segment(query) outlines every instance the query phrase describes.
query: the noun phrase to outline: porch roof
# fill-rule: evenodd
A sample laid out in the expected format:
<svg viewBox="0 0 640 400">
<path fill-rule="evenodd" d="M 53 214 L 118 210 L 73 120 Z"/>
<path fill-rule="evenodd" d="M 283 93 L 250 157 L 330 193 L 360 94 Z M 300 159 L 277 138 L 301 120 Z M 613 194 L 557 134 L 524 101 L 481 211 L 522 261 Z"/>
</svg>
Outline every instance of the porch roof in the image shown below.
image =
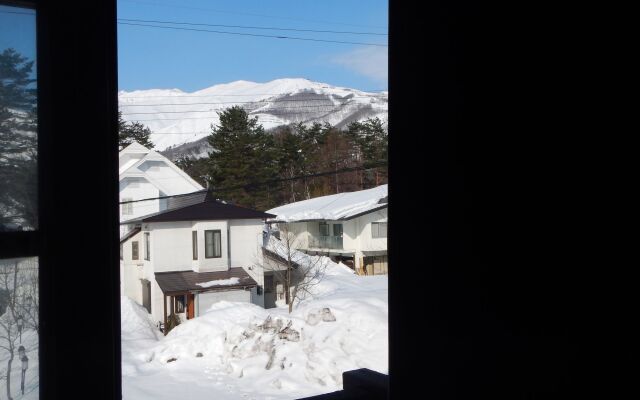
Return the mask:
<svg viewBox="0 0 640 400">
<path fill-rule="evenodd" d="M 257 282 L 247 274 L 247 273 L 242 267 L 235 267 L 226 271 L 206 272 L 197 272 L 189 270 L 185 271 L 159 272 L 155 273 L 155 278 L 164 295 L 174 295 L 199 292 L 222 291 L 251 288 L 258 286 Z M 238 284 L 221 285 L 206 287 L 198 286 L 197 283 L 204 283 L 219 280 L 227 280 L 231 278 L 239 278 Z"/>
</svg>

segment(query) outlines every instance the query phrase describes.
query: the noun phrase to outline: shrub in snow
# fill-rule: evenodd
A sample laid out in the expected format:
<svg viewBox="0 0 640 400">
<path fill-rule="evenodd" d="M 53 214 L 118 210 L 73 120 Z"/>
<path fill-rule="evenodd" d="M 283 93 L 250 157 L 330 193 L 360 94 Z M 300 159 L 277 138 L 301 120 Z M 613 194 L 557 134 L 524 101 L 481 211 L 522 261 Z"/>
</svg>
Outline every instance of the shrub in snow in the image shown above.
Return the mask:
<svg viewBox="0 0 640 400">
<path fill-rule="evenodd" d="M 196 357 L 203 357 L 203 354 L 200 352 L 199 351 L 196 355 Z"/>
<path fill-rule="evenodd" d="M 334 315 L 331 312 L 329 308 L 323 308 L 322 311 L 322 320 L 326 322 L 329 322 L 336 321 L 336 319 Z"/>
<path fill-rule="evenodd" d="M 319 324 L 317 323 L 321 320 L 321 316 L 314 312 L 310 312 L 307 316 L 306 319 L 306 323 L 313 326 Z"/>
</svg>

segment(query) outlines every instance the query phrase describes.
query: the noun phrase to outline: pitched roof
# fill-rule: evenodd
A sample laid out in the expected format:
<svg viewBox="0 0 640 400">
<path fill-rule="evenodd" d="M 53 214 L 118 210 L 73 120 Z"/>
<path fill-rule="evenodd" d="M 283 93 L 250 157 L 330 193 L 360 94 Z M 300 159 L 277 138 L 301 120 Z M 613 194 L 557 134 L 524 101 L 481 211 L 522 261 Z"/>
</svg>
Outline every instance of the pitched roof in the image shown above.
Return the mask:
<svg viewBox="0 0 640 400">
<path fill-rule="evenodd" d="M 200 292 L 226 290 L 241 289 L 255 287 L 258 285 L 256 281 L 248 275 L 246 271 L 240 267 L 235 267 L 226 271 L 206 272 L 196 272 L 191 270 L 185 271 L 159 272 L 155 273 L 155 278 L 162 291 L 165 295 L 190 292 Z M 238 278 L 239 282 L 235 284 L 203 287 L 198 285 L 204 283 L 221 280 L 227 280 L 231 278 Z"/>
<path fill-rule="evenodd" d="M 120 239 L 120 244 L 124 243 L 125 242 L 129 239 L 134 236 L 141 231 L 141 228 L 139 227 L 135 227 L 129 231 L 121 238 Z"/>
<path fill-rule="evenodd" d="M 388 207 L 388 185 L 385 184 L 374 188 L 365 190 L 335 194 L 287 204 L 267 211 L 278 216 L 268 222 L 286 222 L 303 221 L 326 220 L 346 220 L 384 208 Z"/>
<path fill-rule="evenodd" d="M 169 209 L 156 213 L 144 216 L 131 220 L 124 221 L 120 224 L 128 224 L 148 222 L 192 221 L 219 220 L 242 219 L 264 219 L 276 217 L 275 215 L 243 207 L 225 203 L 221 201 L 214 199 L 210 192 L 203 196 L 201 191 L 189 197 L 185 197 L 183 205 L 178 203 L 175 208 Z"/>
</svg>

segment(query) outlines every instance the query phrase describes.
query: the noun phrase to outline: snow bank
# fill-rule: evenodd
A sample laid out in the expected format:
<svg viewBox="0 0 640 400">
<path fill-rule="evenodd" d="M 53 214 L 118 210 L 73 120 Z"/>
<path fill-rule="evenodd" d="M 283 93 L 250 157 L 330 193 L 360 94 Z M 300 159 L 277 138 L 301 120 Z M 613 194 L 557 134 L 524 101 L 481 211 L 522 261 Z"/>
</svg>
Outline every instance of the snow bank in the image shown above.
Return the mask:
<svg viewBox="0 0 640 400">
<path fill-rule="evenodd" d="M 177 326 L 166 337 L 156 340 L 149 333 L 148 318 L 142 318 L 139 307 L 123 308 L 123 352 L 130 334 L 140 339 L 147 347 L 135 347 L 135 354 L 128 359 L 137 369 L 123 376 L 124 399 L 169 399 L 175 397 L 232 399 L 242 397 L 251 398 L 294 399 L 342 389 L 342 372 L 365 367 L 388 374 L 388 325 L 387 276 L 364 277 L 355 275 L 347 266 L 329 262 L 323 280 L 316 286 L 313 298 L 302 300 L 289 315 L 287 308 L 265 309 L 253 304 L 223 301 L 216 303 L 203 315 Z M 125 320 L 135 326 L 125 329 Z"/>
<path fill-rule="evenodd" d="M 304 220 L 337 220 L 343 218 L 347 218 L 376 208 L 381 206 L 381 200 L 388 196 L 388 185 L 385 184 L 374 188 L 360 191 L 335 194 L 292 203 L 268 210 L 267 213 L 278 215 L 271 221 L 283 221 L 290 222 Z"/>
</svg>

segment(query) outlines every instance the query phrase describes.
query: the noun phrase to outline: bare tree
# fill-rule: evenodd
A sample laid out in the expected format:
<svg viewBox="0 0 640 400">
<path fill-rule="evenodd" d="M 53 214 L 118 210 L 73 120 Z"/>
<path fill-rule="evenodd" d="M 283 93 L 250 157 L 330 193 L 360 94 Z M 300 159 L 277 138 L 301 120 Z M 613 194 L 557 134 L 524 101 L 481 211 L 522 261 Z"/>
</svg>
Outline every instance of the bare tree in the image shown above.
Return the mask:
<svg viewBox="0 0 640 400">
<path fill-rule="evenodd" d="M 329 260 L 321 255 L 309 255 L 297 250 L 300 239 L 295 233 L 290 232 L 285 223 L 280 229 L 279 239 L 271 235 L 263 251 L 263 256 L 259 266 L 265 272 L 272 273 L 276 281 L 283 284 L 284 288 L 285 301 L 291 314 L 294 303 L 313 295 L 313 288 L 321 282 L 328 264 Z"/>
<path fill-rule="evenodd" d="M 0 318 L 0 349 L 5 350 L 9 356 L 5 373 L 7 398 L 12 400 L 11 393 L 11 369 L 15 354 L 16 344 L 20 333 L 17 326 L 16 299 L 16 288 L 18 285 L 18 260 L 10 263 L 3 262 L 0 266 L 0 287 L 9 294 L 7 307 L 5 313 Z"/>
<path fill-rule="evenodd" d="M 38 315 L 38 275 L 37 262 L 34 258 L 25 260 L 5 260 L 0 262 L 0 290 L 6 294 L 6 309 L 0 317 L 0 349 L 8 354 L 6 369 L 2 373 L 1 379 L 6 379 L 7 399 L 12 400 L 11 391 L 11 374 L 13 362 L 16 356 L 17 342 L 22 339 L 22 329 L 33 329 L 39 332 Z"/>
</svg>

